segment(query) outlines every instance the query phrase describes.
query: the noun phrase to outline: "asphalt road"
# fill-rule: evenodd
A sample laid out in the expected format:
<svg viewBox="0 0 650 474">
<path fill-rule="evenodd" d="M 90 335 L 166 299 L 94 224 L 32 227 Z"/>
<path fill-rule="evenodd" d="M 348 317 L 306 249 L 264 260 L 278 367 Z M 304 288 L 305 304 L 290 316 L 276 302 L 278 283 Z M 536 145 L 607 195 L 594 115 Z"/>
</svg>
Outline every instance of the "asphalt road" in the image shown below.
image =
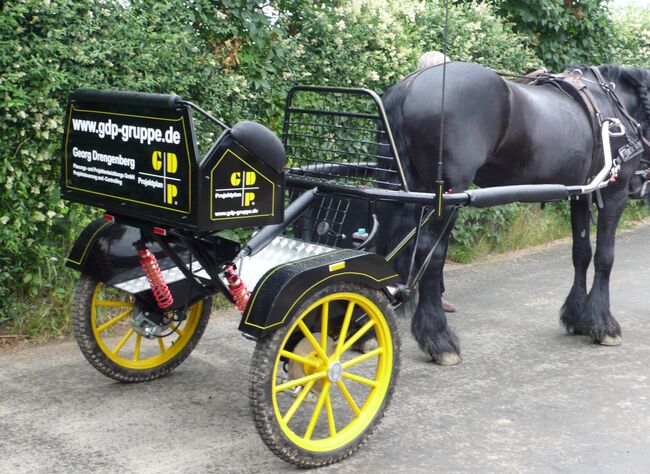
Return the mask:
<svg viewBox="0 0 650 474">
<path fill-rule="evenodd" d="M 408 321 L 400 321 L 403 342 L 402 371 L 392 405 L 378 432 L 351 458 L 322 472 L 650 472 L 650 224 L 619 235 L 611 289 L 612 309 L 623 328 L 623 344 L 618 347 L 598 347 L 584 337 L 567 336 L 558 325 L 558 310 L 570 286 L 572 272 L 569 243 L 466 267 L 451 269 L 445 274 L 449 298 L 461 308 L 449 319 L 462 340 L 464 362 L 458 367 L 440 367 L 429 363 L 410 337 Z M 248 405 L 248 372 L 253 346 L 237 332 L 238 318 L 234 312 L 216 312 L 201 343 L 192 356 L 170 376 L 158 381 L 137 385 L 117 384 L 92 369 L 72 343 L 4 350 L 0 354 L 0 473 L 22 473 L 275 472 L 294 470 L 270 453 L 255 432 Z"/>
</svg>

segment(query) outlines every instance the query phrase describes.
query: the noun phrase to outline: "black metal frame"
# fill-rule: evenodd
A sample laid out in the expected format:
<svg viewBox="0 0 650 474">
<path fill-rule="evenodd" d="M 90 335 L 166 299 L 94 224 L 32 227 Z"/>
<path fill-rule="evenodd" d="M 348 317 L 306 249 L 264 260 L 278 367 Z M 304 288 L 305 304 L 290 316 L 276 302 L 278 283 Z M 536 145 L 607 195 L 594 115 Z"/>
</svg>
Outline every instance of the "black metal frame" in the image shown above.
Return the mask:
<svg viewBox="0 0 650 474">
<path fill-rule="evenodd" d="M 347 187 L 362 185 L 397 190 L 410 191 L 381 98 L 373 90 L 358 88 L 326 87 L 316 86 L 297 86 L 290 89 L 286 99 L 282 141 L 290 161 L 290 173 L 313 181 L 324 182 L 329 181 Z M 323 99 L 335 96 L 351 103 L 356 99 L 374 105 L 374 113 L 310 107 L 294 107 L 294 100 L 303 93 L 311 93 Z M 346 143 L 347 149 L 329 149 L 324 147 L 328 135 L 339 131 L 368 133 L 366 137 L 331 137 L 328 143 L 335 144 Z M 320 144 L 316 147 L 292 142 L 301 138 L 316 138 Z M 356 158 L 356 163 L 345 163 L 340 160 L 325 159 L 320 156 L 343 156 Z M 367 125 L 360 127 L 351 127 L 340 123 L 345 121 L 338 119 L 360 120 Z M 292 151 L 302 152 L 307 151 L 314 152 L 319 156 L 308 156 L 292 157 Z M 375 146 L 375 153 L 359 150 L 367 145 Z M 314 121 L 305 122 L 296 120 L 295 115 L 308 117 Z M 380 182 L 377 170 L 390 177 Z M 379 159 L 385 165 L 380 168 Z M 399 180 L 390 180 L 391 175 Z M 380 137 L 386 138 L 382 143 Z M 293 127 L 299 128 L 297 133 Z"/>
</svg>

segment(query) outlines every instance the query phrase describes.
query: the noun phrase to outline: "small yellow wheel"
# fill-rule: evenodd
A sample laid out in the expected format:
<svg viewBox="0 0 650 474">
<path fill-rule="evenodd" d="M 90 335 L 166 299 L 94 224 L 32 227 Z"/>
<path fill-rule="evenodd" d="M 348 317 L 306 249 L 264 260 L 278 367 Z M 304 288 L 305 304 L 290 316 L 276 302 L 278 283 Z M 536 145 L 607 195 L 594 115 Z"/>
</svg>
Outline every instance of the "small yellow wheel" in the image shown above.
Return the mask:
<svg viewBox="0 0 650 474">
<path fill-rule="evenodd" d="M 186 359 L 195 347 L 204 331 L 210 315 L 211 299 L 202 300 L 189 307 L 182 321 L 170 321 L 159 329 L 149 323 L 149 328 L 154 328 L 159 332 L 155 335 L 146 333 L 139 327 L 133 324 L 137 309 L 132 295 L 116 288 L 107 286 L 87 276 L 82 276 L 77 284 L 73 298 L 71 314 L 75 338 L 82 352 L 89 362 L 104 375 L 123 382 L 137 382 L 156 379 L 169 373 Z"/>
<path fill-rule="evenodd" d="M 383 293 L 358 284 L 333 284 L 313 294 L 293 313 L 285 326 L 259 341 L 254 354 L 251 372 L 251 405 L 257 429 L 264 441 L 275 454 L 286 461 L 302 467 L 315 467 L 334 463 L 348 456 L 361 446 L 377 427 L 390 401 L 399 367 L 399 338 L 393 309 Z M 359 342 L 371 338 L 376 339 L 376 346 L 365 353 L 358 352 Z"/>
</svg>

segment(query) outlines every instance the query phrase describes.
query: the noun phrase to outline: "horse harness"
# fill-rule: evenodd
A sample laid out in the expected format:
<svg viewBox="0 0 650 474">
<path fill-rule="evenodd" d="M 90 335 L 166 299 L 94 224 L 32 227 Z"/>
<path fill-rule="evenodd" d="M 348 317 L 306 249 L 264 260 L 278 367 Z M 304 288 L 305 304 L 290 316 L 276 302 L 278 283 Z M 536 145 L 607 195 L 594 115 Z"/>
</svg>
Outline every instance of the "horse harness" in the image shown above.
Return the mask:
<svg viewBox="0 0 650 474">
<path fill-rule="evenodd" d="M 589 118 L 593 136 L 593 144 L 592 163 L 586 181 L 591 178 L 597 167 L 598 158 L 602 145 L 600 131 L 605 118 L 602 113 L 592 93 L 588 88 L 586 82 L 591 82 L 598 85 L 607 99 L 616 118 L 624 124 L 626 131 L 623 144 L 618 148 L 618 154 L 614 160 L 614 165 L 612 169 L 612 176 L 615 180 L 621 165 L 643 153 L 645 147 L 650 155 L 650 140 L 644 137 L 643 126 L 630 115 L 614 91 L 614 84 L 606 82 L 598 68 L 591 66 L 587 69 L 595 76 L 595 81 L 584 78 L 582 70 L 578 69 L 565 71 L 559 74 L 550 74 L 543 68 L 525 76 L 518 76 L 517 82 L 535 85 L 552 85 L 579 103 Z M 642 156 L 641 161 L 645 169 L 638 170 L 635 174 L 641 176 L 644 181 L 643 190 L 650 184 L 650 160 Z M 650 117 L 646 118 L 650 124 Z M 629 133 L 632 129 L 636 133 Z"/>
</svg>

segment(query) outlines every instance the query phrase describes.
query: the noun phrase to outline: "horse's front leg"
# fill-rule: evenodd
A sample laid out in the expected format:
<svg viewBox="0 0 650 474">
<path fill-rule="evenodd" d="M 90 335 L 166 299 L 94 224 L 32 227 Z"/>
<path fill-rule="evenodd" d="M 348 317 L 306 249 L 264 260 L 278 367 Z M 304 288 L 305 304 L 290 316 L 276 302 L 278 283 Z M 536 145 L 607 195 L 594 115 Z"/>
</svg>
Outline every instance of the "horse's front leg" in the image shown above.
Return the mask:
<svg viewBox="0 0 650 474">
<path fill-rule="evenodd" d="M 595 275 L 591 290 L 585 302 L 581 320 L 581 324 L 587 334 L 591 335 L 595 342 L 605 345 L 619 345 L 621 340 L 621 331 L 619 325 L 610 312 L 609 286 L 610 280 L 610 275 L 614 260 L 615 235 L 617 226 L 627 201 L 627 190 L 623 189 L 615 193 L 604 195 L 604 208 L 599 210 L 597 230 L 597 243 L 594 258 Z"/>
<path fill-rule="evenodd" d="M 586 283 L 587 279 L 587 271 L 592 258 L 592 251 L 590 237 L 590 201 L 585 197 L 581 197 L 577 200 L 571 201 L 571 221 L 573 242 L 572 255 L 574 270 L 574 281 L 571 289 L 560 312 L 560 322 L 570 334 L 583 334 L 585 329 L 581 327 L 581 320 L 587 295 Z"/>
<path fill-rule="evenodd" d="M 419 302 L 412 320 L 411 328 L 414 337 L 423 351 L 430 355 L 435 363 L 443 365 L 453 365 L 461 363 L 460 345 L 457 337 L 448 326 L 446 316 L 441 303 L 441 286 L 442 272 L 449 238 L 455 219 L 455 213 L 446 210 L 446 219 L 441 222 L 434 223 L 432 231 L 424 231 L 421 237 L 419 259 L 420 263 L 439 238 L 440 238 L 430 262 L 424 273 L 419 285 Z"/>
</svg>

